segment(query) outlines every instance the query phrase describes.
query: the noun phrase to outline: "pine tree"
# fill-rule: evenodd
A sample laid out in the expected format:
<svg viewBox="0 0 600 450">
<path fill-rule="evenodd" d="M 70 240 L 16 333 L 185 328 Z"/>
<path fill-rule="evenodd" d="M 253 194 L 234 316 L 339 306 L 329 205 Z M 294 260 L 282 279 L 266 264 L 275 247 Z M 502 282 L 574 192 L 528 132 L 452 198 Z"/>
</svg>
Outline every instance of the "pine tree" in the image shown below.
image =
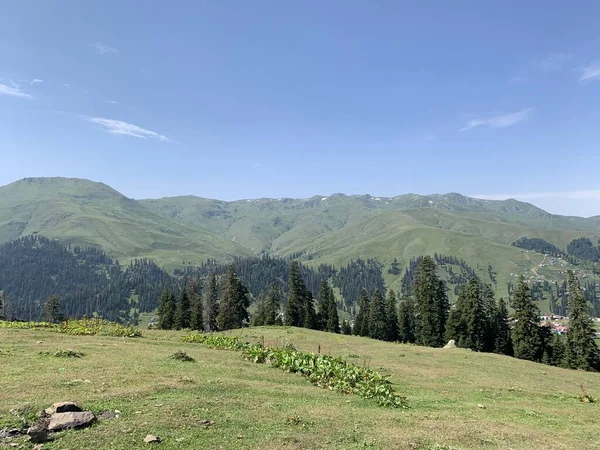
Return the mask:
<svg viewBox="0 0 600 450">
<path fill-rule="evenodd" d="M 219 312 L 217 318 L 217 325 L 219 330 L 226 330 L 230 329 L 241 328 L 248 319 L 248 313 L 247 309 L 249 305 L 248 291 L 236 274 L 232 263 L 227 268 L 224 278 L 219 307 Z"/>
<path fill-rule="evenodd" d="M 415 322 L 416 340 L 418 344 L 428 346 L 439 347 L 444 344 L 445 327 L 449 311 L 449 303 L 444 282 L 438 278 L 436 271 L 436 265 L 432 257 L 426 255 L 419 265 L 416 273 L 414 285 L 415 311 Z"/>
<path fill-rule="evenodd" d="M 352 333 L 352 329 L 349 322 L 347 320 L 343 320 L 341 328 L 341 333 L 345 335 L 351 335 Z"/>
<path fill-rule="evenodd" d="M 329 318 L 329 306 L 330 298 L 332 291 L 331 287 L 327 280 L 323 280 L 320 286 L 317 298 L 317 319 L 318 329 L 322 330 L 326 330 Z"/>
<path fill-rule="evenodd" d="M 213 273 L 209 275 L 208 282 L 203 292 L 203 311 L 204 331 L 217 331 L 217 324 L 216 320 L 218 313 L 218 299 L 219 295 L 216 275 Z"/>
<path fill-rule="evenodd" d="M 400 342 L 407 343 L 415 343 L 415 331 L 414 324 L 415 320 L 414 315 L 414 307 L 412 297 L 410 296 L 400 302 L 398 320 L 399 324 L 398 335 Z"/>
<path fill-rule="evenodd" d="M 265 304 L 265 318 L 264 325 L 281 325 L 280 311 L 281 307 L 281 296 L 279 288 L 275 284 L 271 284 L 271 285 L 267 294 Z"/>
<path fill-rule="evenodd" d="M 304 320 L 303 327 L 310 329 L 318 329 L 317 315 L 315 311 L 313 297 L 312 293 L 308 291 L 303 283 L 304 288 L 303 291 L 303 312 Z"/>
<path fill-rule="evenodd" d="M 186 290 L 184 289 L 181 294 L 180 299 L 177 305 L 176 314 L 175 316 L 174 327 L 176 330 L 187 329 L 191 327 L 191 306 L 189 298 Z"/>
<path fill-rule="evenodd" d="M 484 314 L 485 320 L 485 327 L 483 351 L 488 352 L 495 352 L 495 340 L 498 333 L 496 320 L 497 318 L 497 307 L 494 293 L 490 284 L 485 284 L 482 293 Z"/>
<path fill-rule="evenodd" d="M 495 329 L 494 352 L 511 356 L 513 355 L 513 351 L 510 326 L 507 306 L 503 298 L 500 297 L 496 311 L 494 328 Z"/>
<path fill-rule="evenodd" d="M 340 328 L 339 317 L 337 307 L 337 303 L 335 299 L 335 295 L 332 289 L 330 287 L 329 292 L 328 313 L 327 318 L 326 331 L 334 333 L 340 333 Z"/>
<path fill-rule="evenodd" d="M 486 321 L 484 315 L 482 298 L 478 280 L 472 278 L 467 285 L 464 285 L 461 290 L 455 308 L 451 311 L 448 323 L 446 338 L 455 339 L 458 346 L 478 351 L 482 351 L 484 348 Z"/>
<path fill-rule="evenodd" d="M 265 325 L 266 308 L 266 304 L 265 295 L 261 295 L 256 302 L 256 308 L 254 313 L 252 317 L 252 326 L 261 326 Z"/>
<path fill-rule="evenodd" d="M 47 299 L 44 304 L 44 316 L 47 321 L 52 323 L 56 323 L 62 321 L 62 314 L 60 313 L 61 303 L 60 298 L 55 295 L 50 295 Z"/>
<path fill-rule="evenodd" d="M 374 339 L 386 340 L 388 333 L 388 326 L 386 318 L 385 301 L 379 289 L 376 289 L 371 300 L 368 317 L 368 336 Z"/>
<path fill-rule="evenodd" d="M 354 334 L 360 336 L 369 336 L 369 322 L 370 298 L 365 288 L 361 289 L 358 304 L 359 310 L 356 316 L 353 331 Z"/>
<path fill-rule="evenodd" d="M 518 281 L 513 299 L 514 317 L 516 321 L 512 330 L 513 352 L 515 357 L 533 361 L 539 361 L 543 355 L 543 351 L 539 326 L 539 312 L 532 299 L 529 288 L 526 283 L 522 275 Z"/>
<path fill-rule="evenodd" d="M 158 311 L 159 317 L 158 325 L 160 329 L 167 330 L 173 329 L 174 324 L 175 320 L 176 308 L 176 300 L 174 295 L 169 289 L 164 289 L 160 300 L 159 307 Z"/>
<path fill-rule="evenodd" d="M 299 267 L 297 261 L 292 261 L 290 266 L 289 279 L 289 290 L 288 299 L 286 307 L 285 321 L 286 325 L 300 327 L 304 326 L 305 318 L 305 314 L 303 302 L 305 294 L 303 287 L 303 283 L 299 275 Z"/>
<path fill-rule="evenodd" d="M 565 359 L 565 366 L 572 369 L 593 370 L 600 370 L 600 353 L 597 345 L 595 341 L 595 329 L 589 314 L 587 305 L 580 288 L 579 281 L 572 271 L 568 271 L 568 287 L 569 291 L 568 306 L 568 314 L 569 320 L 566 338 Z"/>
<path fill-rule="evenodd" d="M 200 283 L 198 279 L 191 279 L 188 283 L 187 288 L 188 296 L 190 300 L 191 306 L 191 319 L 190 328 L 194 330 L 201 331 L 204 329 L 203 316 L 203 304 L 200 289 Z"/>
<path fill-rule="evenodd" d="M 396 296 L 394 291 L 390 290 L 387 297 L 386 306 L 387 337 L 386 340 L 393 342 L 399 341 L 399 322 Z"/>
</svg>

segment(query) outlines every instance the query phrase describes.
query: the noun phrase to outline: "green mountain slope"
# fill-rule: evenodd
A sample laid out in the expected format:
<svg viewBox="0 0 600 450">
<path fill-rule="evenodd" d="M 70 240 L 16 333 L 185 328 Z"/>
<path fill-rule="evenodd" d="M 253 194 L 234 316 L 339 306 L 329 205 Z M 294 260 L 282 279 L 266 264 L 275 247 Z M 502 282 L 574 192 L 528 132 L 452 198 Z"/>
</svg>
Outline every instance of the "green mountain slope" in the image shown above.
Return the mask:
<svg viewBox="0 0 600 450">
<path fill-rule="evenodd" d="M 5 242 L 21 236 L 38 233 L 76 245 L 101 247 L 109 254 L 118 258 L 149 257 L 166 264 L 181 264 L 183 260 L 201 261 L 209 257 L 222 259 L 237 255 L 251 254 L 248 250 L 201 226 L 191 228 L 167 219 L 153 212 L 138 202 L 128 198 L 106 185 L 79 179 L 51 178 L 28 178 L 0 188 L 0 242 Z"/>
<path fill-rule="evenodd" d="M 522 251 L 509 245 L 522 236 L 542 238 L 562 249 L 573 239 L 584 235 L 595 240 L 600 232 L 600 222 L 595 218 L 589 219 L 552 215 L 530 204 L 514 200 L 492 201 L 471 198 L 458 194 L 424 196 L 411 194 L 388 198 L 337 194 L 327 197 L 317 196 L 307 199 L 265 199 L 224 202 L 189 196 L 140 201 L 148 208 L 179 223 L 192 226 L 206 226 L 255 252 L 266 251 L 284 255 L 302 252 L 315 262 L 326 262 L 338 265 L 358 257 L 377 257 L 386 264 L 396 258 L 405 265 L 411 257 L 434 252 L 460 256 L 473 266 L 485 271 L 490 263 L 499 275 L 498 284 L 504 286 L 514 273 L 526 273 L 542 263 L 543 256 Z M 392 287 L 396 279 L 389 278 Z"/>
</svg>

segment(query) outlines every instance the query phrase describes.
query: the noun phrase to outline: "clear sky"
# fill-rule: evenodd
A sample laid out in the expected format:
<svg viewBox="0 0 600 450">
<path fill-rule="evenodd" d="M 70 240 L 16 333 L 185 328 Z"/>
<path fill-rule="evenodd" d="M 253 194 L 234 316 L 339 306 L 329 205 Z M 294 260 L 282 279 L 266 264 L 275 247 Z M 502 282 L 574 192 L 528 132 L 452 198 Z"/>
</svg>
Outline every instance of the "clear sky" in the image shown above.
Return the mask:
<svg viewBox="0 0 600 450">
<path fill-rule="evenodd" d="M 260 197 L 302 197 L 339 192 L 392 196 L 404 193 L 443 193 L 451 191 L 492 198 L 517 197 L 559 214 L 600 215 L 600 187 L 598 181 L 600 155 L 600 7 L 599 1 L 383 1 L 371 0 L 141 1 L 11 0 L 0 4 L 0 185 L 30 176 L 62 176 L 87 178 L 109 184 L 129 197 L 142 198 L 190 194 L 227 200 Z"/>
</svg>

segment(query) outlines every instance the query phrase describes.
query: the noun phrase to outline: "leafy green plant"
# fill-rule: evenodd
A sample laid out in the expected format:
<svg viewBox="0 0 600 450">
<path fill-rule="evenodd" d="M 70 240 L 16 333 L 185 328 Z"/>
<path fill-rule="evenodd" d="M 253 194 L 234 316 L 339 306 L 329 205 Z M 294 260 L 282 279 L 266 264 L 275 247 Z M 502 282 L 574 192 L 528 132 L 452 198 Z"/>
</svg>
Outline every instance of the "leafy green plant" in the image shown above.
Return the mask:
<svg viewBox="0 0 600 450">
<path fill-rule="evenodd" d="M 186 342 L 202 343 L 216 349 L 235 350 L 241 351 L 244 358 L 259 364 L 267 364 L 288 372 L 301 374 L 313 384 L 322 388 L 338 391 L 347 394 L 355 394 L 368 399 L 373 398 L 380 406 L 399 408 L 407 408 L 407 398 L 397 393 L 392 386 L 389 377 L 367 368 L 362 368 L 350 363 L 339 357 L 333 357 L 326 355 L 301 352 L 290 348 L 271 348 L 258 343 L 248 343 L 242 342 L 236 337 L 197 333 L 185 336 L 182 340 Z"/>
<path fill-rule="evenodd" d="M 187 353 L 181 350 L 179 350 L 169 357 L 169 358 L 177 361 L 186 362 L 195 362 L 195 359 L 187 354 Z"/>
<path fill-rule="evenodd" d="M 121 337 L 142 337 L 141 331 L 133 326 L 126 326 L 101 319 L 80 319 L 78 320 L 71 320 L 65 321 L 59 324 L 54 324 L 47 322 L 18 322 L 0 321 L 0 328 L 27 329 L 45 330 L 73 335 L 97 335 Z"/>
<path fill-rule="evenodd" d="M 64 349 L 60 349 L 54 352 L 40 352 L 41 355 L 48 356 L 63 358 L 80 358 L 84 356 L 84 353 L 77 351 L 75 351 L 70 349 L 62 350 Z"/>
</svg>

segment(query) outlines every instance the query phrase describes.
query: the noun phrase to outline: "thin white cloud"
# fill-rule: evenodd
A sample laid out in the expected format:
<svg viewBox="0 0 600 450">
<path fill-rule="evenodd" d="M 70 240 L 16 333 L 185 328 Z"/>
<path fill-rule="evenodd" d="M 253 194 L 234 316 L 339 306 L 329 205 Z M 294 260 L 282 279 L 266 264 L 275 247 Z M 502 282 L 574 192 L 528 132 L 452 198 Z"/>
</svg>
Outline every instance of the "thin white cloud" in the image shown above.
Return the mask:
<svg viewBox="0 0 600 450">
<path fill-rule="evenodd" d="M 38 79 L 36 78 L 32 80 L 28 83 L 31 84 L 37 84 L 44 83 L 44 80 Z"/>
<path fill-rule="evenodd" d="M 4 84 L 0 84 L 0 95 L 4 95 L 18 97 L 23 98 L 34 99 L 34 97 L 28 93 L 24 92 L 20 89 L 20 85 L 13 83 L 13 87 Z"/>
<path fill-rule="evenodd" d="M 119 50 L 115 48 L 102 43 L 96 42 L 95 44 L 91 44 L 92 47 L 95 48 L 97 53 L 101 55 L 108 54 L 118 55 L 119 54 Z"/>
<path fill-rule="evenodd" d="M 165 136 L 150 130 L 125 122 L 118 120 L 95 117 L 84 117 L 88 122 L 99 126 L 104 131 L 116 135 L 123 135 L 146 139 L 153 139 L 168 142 L 171 141 Z"/>
<path fill-rule="evenodd" d="M 64 83 L 63 86 L 67 88 L 71 88 L 71 85 L 67 83 Z"/>
<path fill-rule="evenodd" d="M 462 132 L 470 130 L 479 126 L 488 126 L 492 128 L 503 128 L 515 125 L 522 122 L 528 118 L 533 112 L 533 108 L 528 108 L 517 112 L 504 114 L 498 114 L 485 118 L 479 118 L 468 121 L 466 125 L 458 131 Z"/>
<path fill-rule="evenodd" d="M 579 190 L 577 191 L 542 192 L 532 192 L 509 194 L 482 194 L 472 195 L 472 197 L 481 199 L 494 200 L 519 199 L 524 200 L 530 200 L 547 198 L 562 199 L 571 199 L 600 200 L 600 190 Z"/>
<path fill-rule="evenodd" d="M 252 166 L 257 167 L 262 166 L 262 163 L 252 163 Z"/>
<path fill-rule="evenodd" d="M 112 105 L 118 104 L 118 101 L 114 100 L 107 100 L 105 101 L 104 102 L 104 103 L 109 104 L 114 104 Z"/>
<path fill-rule="evenodd" d="M 584 68 L 581 71 L 581 75 L 579 81 L 582 82 L 597 80 L 600 80 L 600 62 L 595 62 Z"/>
<path fill-rule="evenodd" d="M 507 79 L 511 83 L 519 83 L 528 81 L 541 73 L 548 73 L 560 71 L 572 57 L 572 55 L 568 53 L 552 53 L 541 59 L 532 60 L 515 75 Z"/>
<path fill-rule="evenodd" d="M 567 53 L 553 53 L 540 60 L 534 62 L 534 65 L 538 67 L 545 72 L 554 72 L 559 70 L 571 59 L 572 55 Z"/>
</svg>

